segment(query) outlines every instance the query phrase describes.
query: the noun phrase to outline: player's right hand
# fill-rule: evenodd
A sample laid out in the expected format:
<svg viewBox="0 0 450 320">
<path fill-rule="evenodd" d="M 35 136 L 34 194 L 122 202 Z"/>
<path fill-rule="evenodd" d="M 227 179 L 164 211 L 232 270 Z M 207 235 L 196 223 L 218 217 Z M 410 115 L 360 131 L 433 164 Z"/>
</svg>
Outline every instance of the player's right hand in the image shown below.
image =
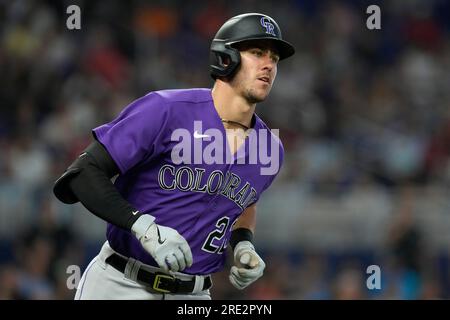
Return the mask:
<svg viewBox="0 0 450 320">
<path fill-rule="evenodd" d="M 132 229 L 139 240 L 144 249 L 149 252 L 161 268 L 167 272 L 170 271 L 177 272 L 191 266 L 193 262 L 192 252 L 187 242 L 175 229 L 155 224 L 153 220 L 145 231 L 146 232 L 139 232 L 140 228 L 136 228 L 134 224 Z M 138 219 L 135 224 L 145 216 L 152 217 L 147 215 L 144 215 Z M 143 220 L 150 221 L 144 218 Z"/>
</svg>

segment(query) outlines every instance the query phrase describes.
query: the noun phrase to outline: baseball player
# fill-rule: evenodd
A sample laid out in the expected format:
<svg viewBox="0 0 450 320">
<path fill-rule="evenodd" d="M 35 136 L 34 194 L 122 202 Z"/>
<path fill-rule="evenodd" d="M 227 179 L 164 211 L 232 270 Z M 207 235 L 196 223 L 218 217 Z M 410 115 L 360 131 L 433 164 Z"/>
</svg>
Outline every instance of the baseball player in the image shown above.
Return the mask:
<svg viewBox="0 0 450 320">
<path fill-rule="evenodd" d="M 75 299 L 210 299 L 211 275 L 224 267 L 228 243 L 233 250 L 234 262 L 228 278 L 237 289 L 244 289 L 263 275 L 265 264 L 252 244 L 256 215 L 256 204 L 261 195 L 271 184 L 279 171 L 283 154 L 281 142 L 255 113 L 255 106 L 268 96 L 276 75 L 278 61 L 293 55 L 295 51 L 292 45 L 283 40 L 279 26 L 270 16 L 257 13 L 237 15 L 230 19 L 220 28 L 211 44 L 211 74 L 215 81 L 213 89 L 166 90 L 151 92 L 128 105 L 113 121 L 93 129 L 94 142 L 87 147 L 55 183 L 54 192 L 57 198 L 68 204 L 80 202 L 91 212 L 107 222 L 107 239 L 100 252 L 87 267 L 78 286 Z M 258 157 L 264 147 L 272 155 L 279 155 L 279 166 L 264 173 L 265 162 Z"/>
</svg>

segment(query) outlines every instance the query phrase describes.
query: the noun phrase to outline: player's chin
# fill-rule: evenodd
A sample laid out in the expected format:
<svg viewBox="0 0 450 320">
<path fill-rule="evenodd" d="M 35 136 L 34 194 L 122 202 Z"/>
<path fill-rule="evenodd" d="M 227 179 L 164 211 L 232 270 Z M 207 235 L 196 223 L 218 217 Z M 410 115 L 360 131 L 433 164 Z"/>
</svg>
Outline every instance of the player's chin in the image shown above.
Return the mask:
<svg viewBox="0 0 450 320">
<path fill-rule="evenodd" d="M 255 90 L 254 95 L 256 101 L 257 99 L 257 102 L 261 102 L 265 100 L 268 96 L 270 92 L 270 88 L 265 88 L 263 89 Z"/>
<path fill-rule="evenodd" d="M 266 87 L 267 88 L 253 87 L 246 92 L 246 97 L 248 102 L 253 103 L 259 103 L 265 100 L 267 97 L 270 91 L 270 88 Z"/>
</svg>

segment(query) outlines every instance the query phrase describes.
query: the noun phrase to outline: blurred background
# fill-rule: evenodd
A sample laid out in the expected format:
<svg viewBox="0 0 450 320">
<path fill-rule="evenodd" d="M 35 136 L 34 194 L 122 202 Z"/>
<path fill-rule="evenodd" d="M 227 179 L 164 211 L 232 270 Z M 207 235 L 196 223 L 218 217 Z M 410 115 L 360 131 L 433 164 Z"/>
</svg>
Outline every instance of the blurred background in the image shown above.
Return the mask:
<svg viewBox="0 0 450 320">
<path fill-rule="evenodd" d="M 268 265 L 264 277 L 244 291 L 237 291 L 228 283 L 228 269 L 214 276 L 213 299 L 450 299 L 450 2 L 445 0 L 413 1 L 315 1 L 311 0 L 273 1 L 258 0 L 220 1 L 4 1 L 0 3 L 0 299 L 73 299 L 75 291 L 67 288 L 67 266 L 78 265 L 83 269 L 97 253 L 105 239 L 105 223 L 88 212 L 79 204 L 69 206 L 58 202 L 51 191 L 54 181 L 91 140 L 90 129 L 113 119 L 128 103 L 152 90 L 173 88 L 212 87 L 208 64 L 210 41 L 220 25 L 231 16 L 246 12 L 263 12 L 275 18 L 282 28 L 284 37 L 297 47 L 295 57 L 280 63 L 277 79 L 269 99 L 257 107 L 258 114 L 273 128 L 279 128 L 286 152 L 285 164 L 275 183 L 260 200 L 255 244 Z M 66 7 L 75 3 L 81 8 L 81 30 L 68 30 Z M 381 30 L 368 30 L 366 9 L 372 3 L 381 7 Z M 381 271 L 381 290 L 368 290 L 366 268 L 377 264 Z"/>
</svg>

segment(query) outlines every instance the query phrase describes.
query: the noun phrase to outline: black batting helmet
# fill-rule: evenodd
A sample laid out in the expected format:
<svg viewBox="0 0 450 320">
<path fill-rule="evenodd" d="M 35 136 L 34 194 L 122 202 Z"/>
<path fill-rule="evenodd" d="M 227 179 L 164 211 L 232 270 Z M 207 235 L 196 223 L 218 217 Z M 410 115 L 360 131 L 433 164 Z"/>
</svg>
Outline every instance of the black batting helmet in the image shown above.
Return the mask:
<svg viewBox="0 0 450 320">
<path fill-rule="evenodd" d="M 214 79 L 218 77 L 230 77 L 240 64 L 240 56 L 239 51 L 232 45 L 242 42 L 250 40 L 267 39 L 272 40 L 275 44 L 281 60 L 286 58 L 294 54 L 295 50 L 293 46 L 282 38 L 281 30 L 275 20 L 265 14 L 255 13 L 248 13 L 233 17 L 224 23 L 215 36 L 210 46 L 211 56 L 211 75 Z M 226 66 L 224 63 L 224 58 L 228 58 Z"/>
</svg>

